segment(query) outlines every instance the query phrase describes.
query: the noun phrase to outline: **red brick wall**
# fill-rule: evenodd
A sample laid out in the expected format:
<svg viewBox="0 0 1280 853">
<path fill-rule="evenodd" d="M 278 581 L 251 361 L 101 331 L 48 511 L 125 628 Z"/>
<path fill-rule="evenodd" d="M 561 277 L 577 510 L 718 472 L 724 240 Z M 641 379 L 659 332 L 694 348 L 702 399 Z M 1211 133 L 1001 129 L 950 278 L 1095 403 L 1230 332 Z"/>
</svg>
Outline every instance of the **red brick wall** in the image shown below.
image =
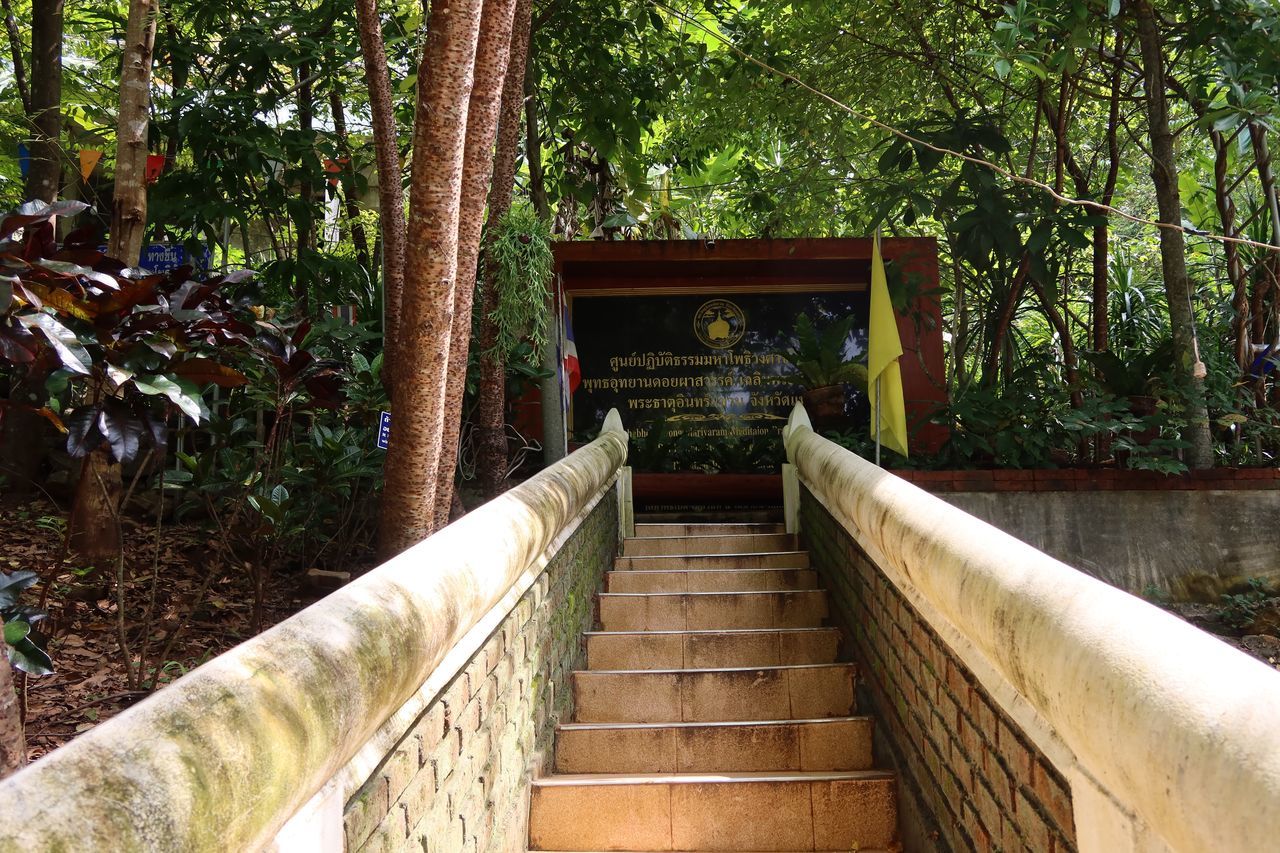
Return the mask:
<svg viewBox="0 0 1280 853">
<path fill-rule="evenodd" d="M 879 733 L 877 763 L 893 765 L 899 774 L 904 801 L 913 801 L 923 825 L 905 835 L 922 835 L 931 849 L 957 851 L 1027 851 L 1059 853 L 1076 850 L 1072 800 L 1066 781 L 1011 718 L 1004 714 L 964 664 L 807 489 L 801 498 L 801 532 L 812 559 L 831 594 L 833 614 L 845 633 L 850 655 L 859 664 L 861 711 L 874 714 Z"/>
<path fill-rule="evenodd" d="M 1204 471 L 1192 471 L 1182 475 L 1167 475 L 1154 472 L 1112 469 L 975 470 L 932 471 L 894 470 L 894 474 L 930 492 L 1044 491 L 1207 490 L 1280 490 L 1280 469 L 1266 468 L 1244 469 L 1215 469 Z"/>
</svg>

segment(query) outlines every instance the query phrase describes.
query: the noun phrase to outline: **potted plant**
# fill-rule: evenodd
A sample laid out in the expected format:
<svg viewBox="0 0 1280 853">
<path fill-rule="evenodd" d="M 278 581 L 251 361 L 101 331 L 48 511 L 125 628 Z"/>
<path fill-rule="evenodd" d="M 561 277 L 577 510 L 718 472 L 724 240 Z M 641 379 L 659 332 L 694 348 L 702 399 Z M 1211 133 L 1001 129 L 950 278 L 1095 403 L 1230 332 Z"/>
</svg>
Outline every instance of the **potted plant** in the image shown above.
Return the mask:
<svg viewBox="0 0 1280 853">
<path fill-rule="evenodd" d="M 795 324 L 794 344 L 780 353 L 795 370 L 805 389 L 802 396 L 807 412 L 815 424 L 830 423 L 838 420 L 844 413 L 845 385 L 853 385 L 864 392 L 867 387 L 867 367 L 844 356 L 845 345 L 856 321 L 852 316 L 833 322 L 820 332 L 816 329 L 807 314 L 799 314 Z"/>
</svg>

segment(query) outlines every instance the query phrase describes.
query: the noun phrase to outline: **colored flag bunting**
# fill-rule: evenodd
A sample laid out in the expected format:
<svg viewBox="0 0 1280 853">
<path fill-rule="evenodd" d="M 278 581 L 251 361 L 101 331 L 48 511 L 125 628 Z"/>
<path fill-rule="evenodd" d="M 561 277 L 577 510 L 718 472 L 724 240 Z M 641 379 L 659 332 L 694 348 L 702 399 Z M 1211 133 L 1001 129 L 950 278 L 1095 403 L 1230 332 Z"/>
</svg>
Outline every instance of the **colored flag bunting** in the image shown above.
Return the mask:
<svg viewBox="0 0 1280 853">
<path fill-rule="evenodd" d="M 572 394 L 577 389 L 581 382 L 581 373 L 577 349 L 573 334 L 570 315 L 566 306 L 564 317 L 565 328 L 564 367 L 569 393 Z"/>
<path fill-rule="evenodd" d="M 103 155 L 102 150 L 88 149 L 83 149 L 79 151 L 79 161 L 80 169 L 83 180 L 87 182 Z"/>
</svg>

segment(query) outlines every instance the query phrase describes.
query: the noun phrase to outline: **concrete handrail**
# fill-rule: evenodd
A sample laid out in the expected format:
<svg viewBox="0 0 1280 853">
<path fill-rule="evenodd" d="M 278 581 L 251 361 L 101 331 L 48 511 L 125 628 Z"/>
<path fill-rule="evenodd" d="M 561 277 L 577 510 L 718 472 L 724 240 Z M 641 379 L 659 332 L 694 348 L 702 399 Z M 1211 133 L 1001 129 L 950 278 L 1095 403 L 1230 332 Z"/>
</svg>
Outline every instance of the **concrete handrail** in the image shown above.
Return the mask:
<svg viewBox="0 0 1280 853">
<path fill-rule="evenodd" d="M 190 673 L 182 680 L 0 783 L 0 850 L 255 850 L 267 844 L 282 825 L 344 766 L 385 720 L 417 690 L 450 650 L 616 476 L 627 458 L 627 436 L 615 411 L 609 415 L 597 440 L 302 612 Z"/>
<path fill-rule="evenodd" d="M 784 432 L 788 457 L 802 481 L 876 562 L 885 561 L 962 634 L 1033 708 L 1074 756 L 1081 771 L 1174 851 L 1255 851 L 1274 849 L 1280 838 L 1280 674 L 1158 608 L 1081 573 L 881 469 L 814 433 L 799 405 Z M 1104 826 L 1078 827 L 1096 841 L 1112 830 Z M 1092 849 L 1124 850 L 1104 842 Z"/>
</svg>

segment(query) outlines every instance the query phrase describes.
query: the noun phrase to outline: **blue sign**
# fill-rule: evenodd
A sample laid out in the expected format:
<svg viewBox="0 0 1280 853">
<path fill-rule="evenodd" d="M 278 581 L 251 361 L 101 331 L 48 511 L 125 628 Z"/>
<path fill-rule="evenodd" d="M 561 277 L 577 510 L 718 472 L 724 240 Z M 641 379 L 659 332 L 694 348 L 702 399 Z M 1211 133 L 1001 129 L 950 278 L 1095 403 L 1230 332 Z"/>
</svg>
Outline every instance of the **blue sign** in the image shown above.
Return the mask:
<svg viewBox="0 0 1280 853">
<path fill-rule="evenodd" d="M 385 450 L 388 448 L 391 424 L 391 413 L 387 411 L 381 411 L 380 416 L 379 427 L 377 441 L 377 448 Z"/>
<path fill-rule="evenodd" d="M 212 262 L 212 251 L 206 246 L 201 248 L 195 257 L 191 257 L 182 243 L 156 243 L 147 245 L 142 248 L 138 266 L 152 273 L 162 273 L 169 272 L 189 264 L 196 270 L 208 272 Z M 99 245 L 99 252 L 106 253 L 108 248 L 106 245 Z"/>
<path fill-rule="evenodd" d="M 212 258 L 212 252 L 204 246 L 195 257 L 191 257 L 182 243 L 157 243 L 145 246 L 142 251 L 139 266 L 153 272 L 168 272 L 188 264 L 198 269 L 209 270 Z"/>
</svg>

